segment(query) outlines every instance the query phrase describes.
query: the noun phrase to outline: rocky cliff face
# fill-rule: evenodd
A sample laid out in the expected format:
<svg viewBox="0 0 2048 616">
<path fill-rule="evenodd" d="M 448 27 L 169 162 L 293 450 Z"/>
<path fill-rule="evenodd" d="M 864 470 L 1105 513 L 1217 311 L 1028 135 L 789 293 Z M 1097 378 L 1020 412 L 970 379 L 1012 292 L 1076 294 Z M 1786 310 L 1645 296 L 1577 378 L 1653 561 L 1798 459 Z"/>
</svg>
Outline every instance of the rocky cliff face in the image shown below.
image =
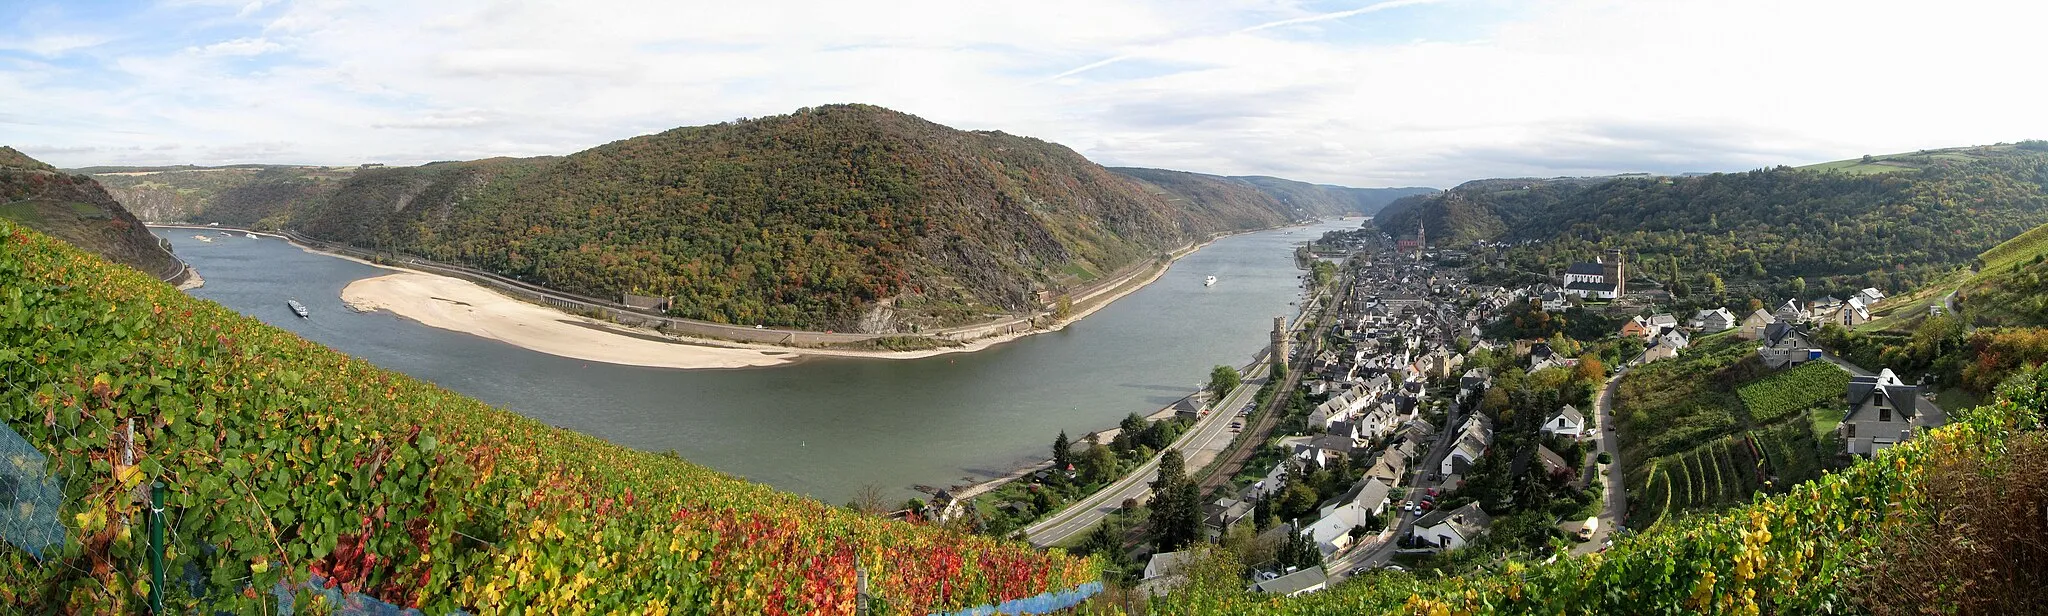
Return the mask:
<svg viewBox="0 0 2048 616">
<path fill-rule="evenodd" d="M 161 279 L 172 279 L 182 271 L 182 266 L 137 219 L 91 177 L 62 173 L 9 147 L 0 146 L 0 216 L 25 224 L 31 228 L 101 254 L 110 260 L 130 266 Z"/>
<path fill-rule="evenodd" d="M 215 223 L 237 227 L 250 227 L 265 224 L 281 224 L 292 209 L 333 191 L 354 170 L 306 166 L 243 166 L 223 167 L 107 167 L 86 169 L 121 203 L 142 220 L 153 222 Z"/>
</svg>

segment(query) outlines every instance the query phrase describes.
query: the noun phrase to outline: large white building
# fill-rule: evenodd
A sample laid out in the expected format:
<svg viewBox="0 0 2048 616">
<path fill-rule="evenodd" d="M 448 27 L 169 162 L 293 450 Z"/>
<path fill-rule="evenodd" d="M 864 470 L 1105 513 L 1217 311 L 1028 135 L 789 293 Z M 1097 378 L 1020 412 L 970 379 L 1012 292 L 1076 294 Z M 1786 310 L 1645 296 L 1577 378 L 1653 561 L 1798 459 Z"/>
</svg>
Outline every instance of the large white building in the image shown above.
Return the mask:
<svg viewBox="0 0 2048 616">
<path fill-rule="evenodd" d="M 1574 263 L 1563 274 L 1562 283 L 1564 293 L 1586 298 L 1613 300 L 1625 293 L 1626 278 L 1622 254 L 1620 250 L 1608 250 L 1605 256 L 1595 263 Z"/>
</svg>

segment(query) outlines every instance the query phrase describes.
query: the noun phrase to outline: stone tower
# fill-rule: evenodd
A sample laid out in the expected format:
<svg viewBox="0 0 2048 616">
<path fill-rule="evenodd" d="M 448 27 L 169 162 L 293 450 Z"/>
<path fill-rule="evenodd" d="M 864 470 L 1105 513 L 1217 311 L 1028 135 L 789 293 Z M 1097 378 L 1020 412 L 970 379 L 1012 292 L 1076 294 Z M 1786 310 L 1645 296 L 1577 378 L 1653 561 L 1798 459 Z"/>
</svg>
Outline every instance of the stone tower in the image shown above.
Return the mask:
<svg viewBox="0 0 2048 616">
<path fill-rule="evenodd" d="M 1281 316 L 1274 319 L 1274 327 L 1271 337 L 1273 361 L 1277 362 L 1289 360 L 1290 338 L 1288 334 L 1287 321 L 1286 317 Z"/>
<path fill-rule="evenodd" d="M 1413 258 L 1417 262 L 1421 262 L 1422 254 L 1427 247 L 1426 234 L 1426 227 L 1420 216 L 1418 216 L 1417 225 L 1417 237 L 1416 251 Z"/>
<path fill-rule="evenodd" d="M 1618 249 L 1611 249 L 1606 251 L 1605 257 L 1602 261 L 1604 280 L 1614 284 L 1617 297 L 1625 293 L 1625 269 L 1623 261 L 1622 251 Z"/>
</svg>

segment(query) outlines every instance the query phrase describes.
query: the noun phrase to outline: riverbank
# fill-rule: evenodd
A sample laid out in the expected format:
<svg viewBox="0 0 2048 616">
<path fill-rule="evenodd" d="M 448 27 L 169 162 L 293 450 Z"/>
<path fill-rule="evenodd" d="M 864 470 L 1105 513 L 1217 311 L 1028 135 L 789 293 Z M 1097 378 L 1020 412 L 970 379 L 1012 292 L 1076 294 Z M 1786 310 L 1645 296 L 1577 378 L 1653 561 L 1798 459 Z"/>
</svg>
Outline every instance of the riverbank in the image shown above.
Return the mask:
<svg viewBox="0 0 2048 616">
<path fill-rule="evenodd" d="M 1018 322 L 1026 327 L 935 348 L 900 351 L 826 347 L 798 347 L 690 337 L 573 314 L 505 294 L 468 280 L 373 262 L 303 244 L 286 237 L 262 232 L 257 235 L 283 239 L 306 252 L 336 257 L 398 273 L 355 281 L 342 290 L 342 301 L 358 311 L 384 310 L 437 329 L 461 332 L 560 357 L 624 365 L 677 369 L 723 369 L 785 366 L 813 356 L 908 360 L 948 354 L 975 352 L 1035 334 L 1061 330 L 1161 278 L 1174 263 L 1223 237 L 1269 230 L 1262 229 L 1215 236 L 1173 251 L 1165 262 L 1132 272 L 1115 283 L 1102 285 L 1075 300 L 1072 316 L 1056 322 L 1029 327 L 1030 318 Z M 247 232 L 243 230 L 166 224 L 155 227 Z"/>
</svg>

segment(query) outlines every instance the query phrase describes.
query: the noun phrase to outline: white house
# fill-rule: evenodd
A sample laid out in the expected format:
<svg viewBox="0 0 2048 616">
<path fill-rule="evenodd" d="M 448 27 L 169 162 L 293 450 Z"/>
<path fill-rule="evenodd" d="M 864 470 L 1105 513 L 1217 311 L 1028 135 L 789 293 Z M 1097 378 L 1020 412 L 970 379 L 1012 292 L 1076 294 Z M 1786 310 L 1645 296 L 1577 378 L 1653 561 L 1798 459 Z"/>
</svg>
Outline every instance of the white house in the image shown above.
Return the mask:
<svg viewBox="0 0 2048 616">
<path fill-rule="evenodd" d="M 1485 452 L 1491 443 L 1493 434 L 1489 423 L 1483 415 L 1474 415 L 1462 425 L 1450 452 L 1443 459 L 1439 469 L 1442 474 L 1462 474 L 1468 471 Z"/>
<path fill-rule="evenodd" d="M 1697 313 L 1690 324 L 1693 329 L 1700 333 L 1714 333 L 1734 328 L 1738 323 L 1734 315 L 1724 307 L 1711 310 L 1702 310 Z"/>
<path fill-rule="evenodd" d="M 1564 312 L 1568 306 L 1568 301 L 1564 293 L 1553 291 L 1542 294 L 1540 298 L 1540 305 L 1542 311 L 1549 312 Z"/>
<path fill-rule="evenodd" d="M 1586 420 L 1582 413 L 1572 405 L 1565 405 L 1558 414 L 1549 419 L 1541 428 L 1543 432 L 1576 438 L 1584 434 Z"/>
<path fill-rule="evenodd" d="M 1804 323 L 1810 316 L 1806 307 L 1801 304 L 1798 299 L 1788 299 L 1785 303 L 1779 306 L 1772 315 L 1778 321 L 1789 323 Z"/>
<path fill-rule="evenodd" d="M 1427 542 L 1442 551 L 1456 550 L 1477 539 L 1490 525 L 1491 519 L 1476 501 L 1454 510 L 1438 510 L 1425 515 L 1414 524 L 1414 536 Z"/>
<path fill-rule="evenodd" d="M 1318 515 L 1327 517 L 1340 507 L 1347 505 L 1354 505 L 1375 516 L 1383 514 L 1391 502 L 1391 483 L 1379 477 L 1369 477 L 1354 485 L 1349 491 L 1321 507 L 1318 511 Z"/>
<path fill-rule="evenodd" d="M 1874 305 L 1886 297 L 1883 293 L 1874 288 L 1865 288 L 1858 293 L 1857 297 L 1864 300 L 1867 305 Z"/>
<path fill-rule="evenodd" d="M 1316 566 L 1272 579 L 1261 581 L 1253 585 L 1250 590 L 1257 592 L 1273 594 L 1290 597 L 1322 590 L 1327 586 L 1328 578 L 1322 567 Z"/>
<path fill-rule="evenodd" d="M 1194 553 L 1185 551 L 1176 551 L 1153 554 L 1145 567 L 1142 579 L 1149 580 L 1182 573 L 1187 563 L 1192 560 Z"/>
<path fill-rule="evenodd" d="M 1371 522 L 1374 515 L 1358 505 L 1346 503 L 1332 510 L 1330 514 L 1309 525 L 1303 532 L 1310 535 L 1323 555 L 1327 557 L 1350 546 L 1352 541 L 1350 533 L 1354 527 L 1363 526 Z"/>
<path fill-rule="evenodd" d="M 1646 350 L 1643 356 L 1643 362 L 1647 363 L 1675 357 L 1684 349 L 1689 346 L 1689 340 L 1681 333 L 1675 330 L 1670 330 L 1652 339 L 1651 344 Z"/>
</svg>

